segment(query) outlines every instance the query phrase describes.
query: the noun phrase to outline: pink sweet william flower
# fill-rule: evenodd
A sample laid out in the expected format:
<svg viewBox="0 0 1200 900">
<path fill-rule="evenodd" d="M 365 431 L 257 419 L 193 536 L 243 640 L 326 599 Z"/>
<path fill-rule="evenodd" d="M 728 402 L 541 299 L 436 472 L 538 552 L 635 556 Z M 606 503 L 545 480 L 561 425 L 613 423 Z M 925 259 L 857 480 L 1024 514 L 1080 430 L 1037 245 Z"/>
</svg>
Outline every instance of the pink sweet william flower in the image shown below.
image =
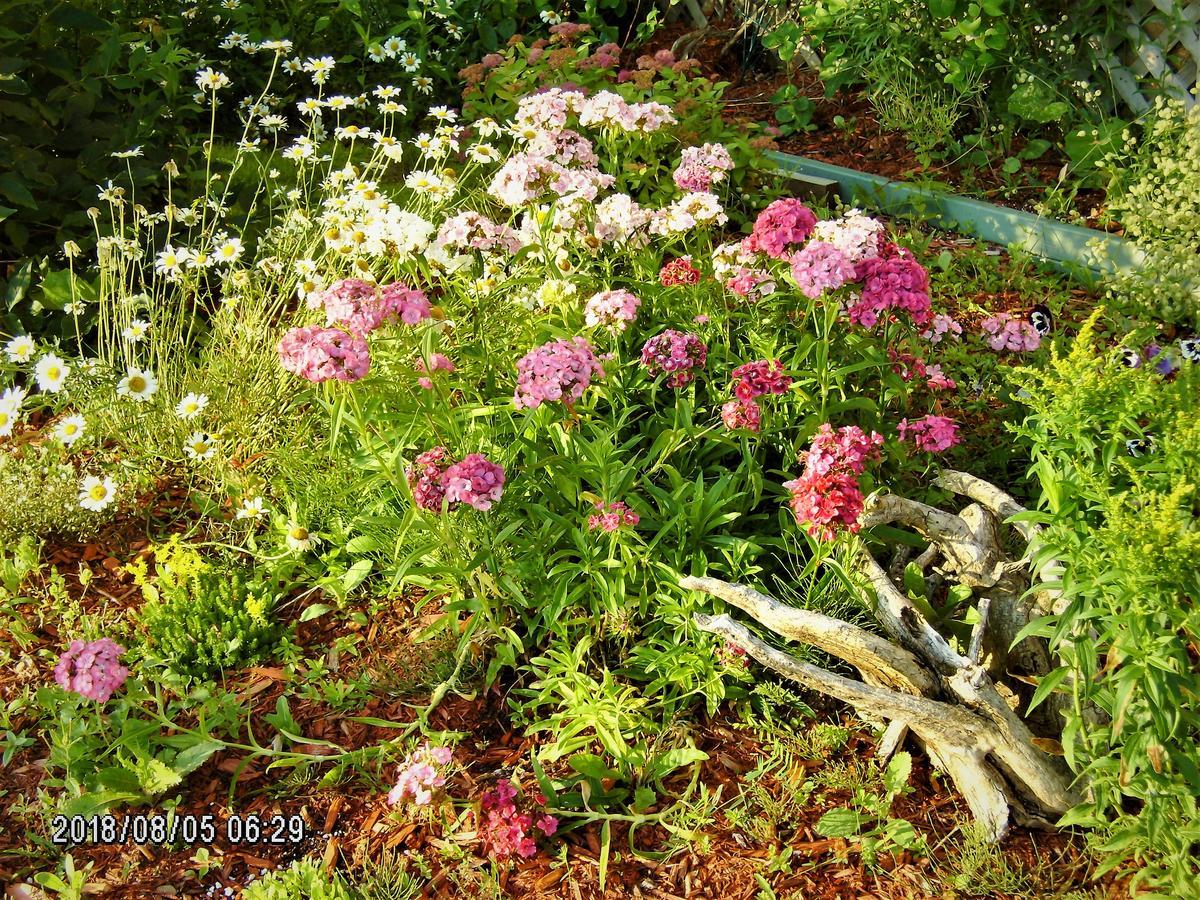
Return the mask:
<svg viewBox="0 0 1200 900">
<path fill-rule="evenodd" d="M 479 454 L 471 454 L 447 468 L 441 477 L 446 499 L 453 503 L 462 502 L 479 511 L 487 511 L 502 497 L 506 470 Z"/>
<path fill-rule="evenodd" d="M 869 328 L 875 326 L 882 312 L 895 309 L 907 311 L 916 326 L 926 326 L 932 319 L 928 272 L 906 250 L 889 244 L 882 256 L 863 260 L 856 268 L 857 279 L 864 282 L 860 298 L 848 311 L 848 316 L 853 323 Z"/>
<path fill-rule="evenodd" d="M 106 637 L 98 640 L 89 642 L 74 640 L 60 657 L 54 671 L 54 679 L 61 687 L 80 696 L 103 703 L 107 701 L 115 691 L 123 685 L 129 673 L 128 669 L 118 662 L 125 649 Z"/>
<path fill-rule="evenodd" d="M 752 232 L 742 243 L 743 250 L 748 253 L 762 252 L 775 259 L 784 259 L 790 252 L 789 248 L 807 241 L 818 221 L 811 210 L 798 199 L 787 198 L 774 201 L 763 210 L 756 219 Z"/>
<path fill-rule="evenodd" d="M 707 348 L 697 335 L 668 329 L 644 343 L 642 351 L 642 362 L 652 376 L 667 374 L 666 384 L 672 388 L 679 389 L 693 381 L 697 370 L 704 367 L 707 357 Z"/>
<path fill-rule="evenodd" d="M 636 320 L 638 308 L 642 300 L 628 290 L 609 290 L 596 293 L 585 302 L 585 322 L 588 327 L 606 327 L 616 332 L 623 332 L 629 324 Z"/>
<path fill-rule="evenodd" d="M 933 316 L 930 327 L 922 333 L 921 337 L 933 344 L 939 343 L 947 336 L 955 340 L 959 340 L 963 331 L 961 324 L 949 315 L 939 313 Z"/>
<path fill-rule="evenodd" d="M 545 402 L 563 402 L 569 407 L 583 395 L 594 377 L 603 377 L 604 371 L 592 347 L 584 338 L 576 337 L 569 341 L 561 339 L 549 342 L 527 353 L 517 364 L 518 377 L 513 401 L 517 408 L 535 409 Z"/>
<path fill-rule="evenodd" d="M 433 382 L 430 376 L 439 371 L 454 372 L 456 368 L 453 362 L 445 355 L 434 352 L 430 357 L 427 364 L 424 359 L 418 359 L 416 365 L 417 371 L 423 373 L 422 377 L 418 378 L 418 385 L 426 390 L 432 390 Z"/>
<path fill-rule="evenodd" d="M 537 853 L 536 830 L 546 837 L 553 835 L 559 826 L 557 818 L 548 814 L 543 814 L 535 819 L 533 811 L 518 808 L 516 788 L 509 782 L 504 781 L 497 784 L 493 790 L 484 792 L 481 798 L 481 824 L 480 831 L 487 853 L 497 860 L 505 860 L 515 856 L 528 859 Z M 535 800 L 540 801 L 537 805 L 544 805 L 545 799 L 539 796 Z"/>
<path fill-rule="evenodd" d="M 996 351 L 1008 351 L 1021 352 L 1037 350 L 1040 346 L 1041 336 L 1033 326 L 1026 320 L 1006 312 L 989 318 L 980 324 L 989 346 Z"/>
<path fill-rule="evenodd" d="M 407 286 L 399 282 L 394 282 L 382 287 L 380 305 L 384 319 L 397 318 L 407 325 L 414 325 L 431 316 L 432 310 L 430 302 L 422 291 Z"/>
<path fill-rule="evenodd" d="M 958 424 L 945 416 L 927 415 L 910 423 L 907 418 L 902 420 L 896 428 L 902 442 L 911 436 L 917 449 L 932 453 L 943 452 L 959 443 Z"/>
<path fill-rule="evenodd" d="M 801 458 L 804 463 L 804 470 L 800 477 L 784 484 L 790 493 L 789 503 L 798 524 L 804 526 L 808 533 L 822 540 L 832 540 L 839 528 L 856 534 L 865 502 L 858 481 L 868 462 L 879 457 L 883 437 L 874 432 L 868 435 L 856 426 L 847 426 L 835 430 L 827 423 L 821 426 L 809 449 Z"/>
<path fill-rule="evenodd" d="M 791 274 L 803 294 L 811 299 L 819 298 L 826 290 L 835 290 L 856 277 L 856 268 L 847 256 L 832 244 L 821 241 L 812 241 L 800 251 L 791 257 Z"/>
<path fill-rule="evenodd" d="M 757 434 L 761 428 L 761 409 L 756 401 L 745 399 L 735 399 L 727 402 L 722 406 L 721 413 L 722 420 L 726 428 L 730 430 L 743 429 Z"/>
<path fill-rule="evenodd" d="M 443 474 L 449 466 L 449 452 L 446 447 L 438 446 L 419 454 L 406 472 L 406 479 L 413 494 L 416 504 L 422 509 L 440 513 L 445 493 Z"/>
<path fill-rule="evenodd" d="M 932 390 L 955 390 L 957 386 L 956 382 L 944 374 L 940 364 L 929 364 L 926 369 L 927 386 Z"/>
<path fill-rule="evenodd" d="M 685 256 L 670 261 L 661 268 L 659 275 L 660 282 L 664 287 L 681 286 L 689 286 L 698 284 L 701 279 L 701 272 L 692 263 L 690 256 Z"/>
<path fill-rule="evenodd" d="M 384 318 L 378 300 L 378 289 L 374 283 L 359 279 L 349 278 L 340 281 L 323 290 L 313 291 L 307 295 L 306 304 L 310 309 L 325 309 L 327 326 L 340 325 L 355 335 L 366 335 L 379 326 Z"/>
<path fill-rule="evenodd" d="M 682 190 L 692 192 L 709 192 L 713 185 L 724 180 L 727 172 L 735 166 L 727 149 L 719 143 L 707 143 L 700 147 L 688 147 L 683 150 L 680 163 L 674 173 L 674 181 Z"/>
<path fill-rule="evenodd" d="M 451 749 L 444 747 L 433 747 L 427 742 L 407 756 L 401 764 L 397 782 L 388 795 L 388 804 L 397 805 L 410 797 L 417 806 L 427 805 L 432 801 L 435 791 L 445 785 L 446 780 L 441 768 L 450 764 L 452 757 Z"/>
<path fill-rule="evenodd" d="M 287 332 L 279 342 L 278 349 L 281 363 L 286 370 L 314 383 L 319 383 L 332 379 L 344 382 L 354 382 L 364 377 L 370 369 L 370 352 L 364 337 L 334 328 L 328 328 L 314 325 L 294 328 Z"/>
<path fill-rule="evenodd" d="M 739 267 L 724 283 L 725 287 L 732 292 L 753 302 L 774 292 L 776 287 L 775 281 L 768 270 L 746 267 Z"/>
<path fill-rule="evenodd" d="M 792 379 L 784 373 L 782 363 L 778 360 L 769 360 L 763 359 L 744 364 L 734 369 L 733 374 L 735 396 L 743 400 L 751 400 L 766 394 L 784 394 L 792 384 Z"/>
<path fill-rule="evenodd" d="M 623 526 L 633 527 L 639 523 L 640 517 L 623 502 L 619 501 L 608 503 L 599 500 L 593 505 L 599 512 L 588 516 L 588 530 L 601 530 L 607 533 L 613 533 Z"/>
</svg>

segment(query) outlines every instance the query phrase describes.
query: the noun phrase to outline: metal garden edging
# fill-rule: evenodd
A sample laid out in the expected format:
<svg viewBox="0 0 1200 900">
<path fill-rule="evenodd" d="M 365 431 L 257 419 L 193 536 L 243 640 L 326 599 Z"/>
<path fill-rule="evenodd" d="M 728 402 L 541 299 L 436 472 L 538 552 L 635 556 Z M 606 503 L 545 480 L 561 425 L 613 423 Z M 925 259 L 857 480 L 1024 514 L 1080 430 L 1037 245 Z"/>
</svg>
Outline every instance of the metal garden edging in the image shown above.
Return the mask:
<svg viewBox="0 0 1200 900">
<path fill-rule="evenodd" d="M 778 151 L 770 151 L 766 154 L 785 176 L 800 178 L 817 187 L 836 187 L 836 192 L 845 202 L 871 206 L 882 212 L 893 215 L 918 217 L 942 227 L 1006 247 L 1017 247 L 1045 260 L 1055 267 L 1093 283 L 1106 275 L 1144 268 L 1145 256 L 1134 243 L 1124 238 L 1096 230 L 1059 222 L 1033 214 L 898 181 Z M 1098 255 L 1094 248 L 1102 245 L 1104 252 Z"/>
</svg>

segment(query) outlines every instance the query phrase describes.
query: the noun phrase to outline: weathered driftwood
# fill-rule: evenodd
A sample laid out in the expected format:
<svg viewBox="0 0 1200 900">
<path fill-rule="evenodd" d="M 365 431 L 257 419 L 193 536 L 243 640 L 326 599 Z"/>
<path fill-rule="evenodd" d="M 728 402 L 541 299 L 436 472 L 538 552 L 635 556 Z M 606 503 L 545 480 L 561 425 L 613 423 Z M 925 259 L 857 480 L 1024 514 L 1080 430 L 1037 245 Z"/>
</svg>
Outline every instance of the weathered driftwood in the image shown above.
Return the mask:
<svg viewBox="0 0 1200 900">
<path fill-rule="evenodd" d="M 1010 559 L 1001 541 L 1000 520 L 1024 511 L 1014 499 L 993 485 L 961 472 L 944 472 L 936 481 L 941 487 L 974 501 L 957 515 L 892 494 L 869 497 L 863 525 L 896 523 L 917 530 L 930 544 L 916 561 L 924 572 L 938 562 L 941 575 L 977 591 L 980 616 L 964 657 L 933 627 L 869 552 L 861 553 L 861 569 L 876 595 L 875 614 L 888 638 L 820 613 L 795 609 L 749 587 L 703 577 L 684 577 L 680 585 L 720 598 L 787 640 L 808 644 L 850 664 L 861 674 L 862 682 L 796 659 L 764 642 L 728 615 L 696 615 L 696 625 L 741 647 L 759 663 L 800 684 L 854 706 L 865 718 L 889 722 L 880 743 L 880 755 L 887 758 L 910 732 L 959 789 L 977 821 L 994 840 L 1003 836 L 1011 821 L 1046 826 L 1077 802 L 1065 765 L 1041 749 L 1029 724 L 1013 710 L 1018 696 L 1002 679 L 1008 673 L 1035 677 L 1050 670 L 1045 644 L 1030 638 L 1010 650 L 1013 636 L 1033 617 L 1049 611 L 1028 597 L 1028 556 L 1037 549 L 1038 529 L 1029 523 L 1014 523 L 1028 547 L 1021 560 Z M 1045 717 L 1036 724 L 1046 730 Z"/>
</svg>

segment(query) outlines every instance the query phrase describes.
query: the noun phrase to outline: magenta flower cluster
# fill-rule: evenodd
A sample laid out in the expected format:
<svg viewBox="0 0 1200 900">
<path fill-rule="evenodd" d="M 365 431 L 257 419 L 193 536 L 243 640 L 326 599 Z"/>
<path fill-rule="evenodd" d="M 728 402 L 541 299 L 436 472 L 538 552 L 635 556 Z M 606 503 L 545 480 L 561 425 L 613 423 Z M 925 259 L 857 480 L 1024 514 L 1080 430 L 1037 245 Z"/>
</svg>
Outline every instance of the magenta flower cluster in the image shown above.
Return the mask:
<svg viewBox="0 0 1200 900">
<path fill-rule="evenodd" d="M 667 374 L 666 384 L 673 389 L 682 388 L 694 380 L 697 371 L 704 367 L 707 357 L 707 347 L 697 335 L 669 329 L 647 340 L 642 349 L 642 363 L 652 376 Z"/>
<path fill-rule="evenodd" d="M 826 290 L 834 290 L 856 278 L 856 267 L 844 253 L 833 245 L 823 241 L 814 240 L 791 257 L 791 274 L 803 294 L 811 299 L 819 298 Z"/>
<path fill-rule="evenodd" d="M 585 303 L 584 311 L 586 324 L 590 327 L 606 327 L 618 332 L 624 331 L 628 324 L 636 320 L 638 308 L 642 300 L 629 291 L 618 289 L 598 292 L 590 297 Z"/>
<path fill-rule="evenodd" d="M 367 343 L 362 336 L 338 329 L 315 325 L 293 328 L 286 333 L 277 345 L 282 366 L 288 371 L 313 383 L 319 383 L 332 379 L 344 382 L 354 382 L 364 377 L 370 369 L 370 355 Z"/>
<path fill-rule="evenodd" d="M 959 444 L 958 425 L 952 419 L 937 415 L 927 415 L 910 423 L 907 418 L 902 420 L 896 428 L 901 441 L 912 439 L 918 450 L 933 453 L 941 452 Z"/>
<path fill-rule="evenodd" d="M 557 831 L 558 821 L 556 817 L 544 813 L 536 817 L 533 809 L 519 809 L 517 802 L 518 791 L 510 782 L 502 781 L 492 790 L 484 792 L 481 798 L 481 814 L 483 819 L 480 830 L 487 852 L 496 860 L 505 860 L 515 856 L 527 859 L 537 854 L 536 831 L 549 838 Z M 537 806 L 544 806 L 545 798 L 537 794 L 533 799 Z"/>
<path fill-rule="evenodd" d="M 119 663 L 119 657 L 125 652 L 124 648 L 107 638 L 91 641 L 74 640 L 60 657 L 54 671 L 55 680 L 62 688 L 91 700 L 106 702 L 124 683 L 129 673 L 128 669 Z"/>
<path fill-rule="evenodd" d="M 692 263 L 690 255 L 668 261 L 659 271 L 659 282 L 665 287 L 682 286 L 691 286 L 699 283 L 701 279 L 701 272 Z"/>
<path fill-rule="evenodd" d="M 603 369 L 590 344 L 580 336 L 569 340 L 557 339 L 532 350 L 517 362 L 517 382 L 513 401 L 517 408 L 535 409 L 545 402 L 563 402 L 569 407 L 583 395 L 594 377 L 603 377 Z"/>
<path fill-rule="evenodd" d="M 397 805 L 409 797 L 418 806 L 428 805 L 432 800 L 435 791 L 445 785 L 446 780 L 442 769 L 450 764 L 453 752 L 447 747 L 433 747 L 427 742 L 407 756 L 401 764 L 397 782 L 388 795 L 388 804 Z"/>
<path fill-rule="evenodd" d="M 1005 312 L 986 319 L 980 324 L 988 345 L 995 351 L 1012 351 L 1021 352 L 1037 350 L 1040 346 L 1041 337 L 1033 325 L 1024 319 Z"/>
<path fill-rule="evenodd" d="M 593 506 L 599 511 L 588 516 L 588 530 L 600 530 L 610 534 L 623 526 L 633 527 L 637 525 L 640 520 L 638 514 L 632 511 L 624 502 L 618 501 L 607 503 L 598 500 Z"/>
<path fill-rule="evenodd" d="M 444 502 L 448 510 L 462 503 L 480 511 L 487 511 L 502 497 L 506 471 L 480 454 L 470 454 L 456 463 L 449 464 L 450 455 L 447 448 L 439 446 L 418 455 L 405 474 L 416 503 L 420 508 L 440 513 Z"/>
<path fill-rule="evenodd" d="M 800 477 L 784 484 L 791 494 L 789 504 L 798 523 L 805 527 L 809 534 L 824 540 L 833 539 L 839 527 L 856 534 L 865 501 L 857 480 L 868 462 L 879 457 L 883 437 L 874 432 L 868 435 L 856 426 L 846 426 L 835 430 L 827 423 L 821 426 L 803 460 L 804 470 Z"/>
<path fill-rule="evenodd" d="M 744 364 L 734 369 L 733 373 L 735 397 L 745 400 L 753 400 L 766 394 L 784 394 L 792 384 L 792 379 L 784 373 L 784 369 L 780 360 L 771 360 L 763 359 Z"/>
<path fill-rule="evenodd" d="M 749 253 L 763 253 L 775 259 L 783 259 L 789 255 L 791 247 L 806 241 L 812 233 L 817 221 L 812 211 L 799 200 L 792 198 L 786 198 L 772 202 L 757 217 L 751 234 L 742 241 L 742 248 Z"/>
<path fill-rule="evenodd" d="M 688 147 L 683 150 L 680 163 L 674 173 L 674 180 L 677 186 L 688 192 L 709 192 L 713 185 L 724 180 L 727 172 L 734 167 L 733 161 L 727 149 L 719 143 L 707 143 L 699 147 Z"/>
<path fill-rule="evenodd" d="M 413 326 L 430 315 L 431 307 L 424 293 L 397 282 L 379 289 L 374 283 L 352 278 L 340 281 L 326 289 L 309 293 L 306 305 L 311 309 L 324 308 L 327 326 L 339 325 L 353 335 L 366 336 L 388 320 L 396 319 Z"/>
<path fill-rule="evenodd" d="M 847 310 L 850 321 L 868 328 L 874 327 L 882 313 L 889 310 L 903 310 L 908 312 L 915 326 L 926 326 L 932 318 L 928 273 L 915 259 L 908 250 L 890 244 L 881 256 L 863 260 L 857 267 L 857 278 L 863 282 L 860 299 Z"/>
</svg>

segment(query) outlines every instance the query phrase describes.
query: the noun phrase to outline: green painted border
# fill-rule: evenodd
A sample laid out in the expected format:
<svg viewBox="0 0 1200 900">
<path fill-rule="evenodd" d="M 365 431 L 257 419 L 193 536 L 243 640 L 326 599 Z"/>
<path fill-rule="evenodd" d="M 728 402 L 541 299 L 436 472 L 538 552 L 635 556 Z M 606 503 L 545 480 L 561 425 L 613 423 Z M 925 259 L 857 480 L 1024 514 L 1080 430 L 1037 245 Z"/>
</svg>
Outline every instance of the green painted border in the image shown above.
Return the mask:
<svg viewBox="0 0 1200 900">
<path fill-rule="evenodd" d="M 1059 222 L 1032 214 L 897 181 L 847 168 L 776 151 L 767 151 L 767 157 L 778 166 L 781 173 L 836 182 L 839 196 L 848 203 L 867 205 L 891 215 L 914 216 L 946 228 L 1007 247 L 1018 247 L 1088 282 L 1116 272 L 1142 269 L 1145 262 L 1144 254 L 1134 243 L 1121 237 L 1092 229 Z M 1095 252 L 1087 246 L 1097 241 L 1106 248 L 1103 260 L 1097 260 Z"/>
</svg>

